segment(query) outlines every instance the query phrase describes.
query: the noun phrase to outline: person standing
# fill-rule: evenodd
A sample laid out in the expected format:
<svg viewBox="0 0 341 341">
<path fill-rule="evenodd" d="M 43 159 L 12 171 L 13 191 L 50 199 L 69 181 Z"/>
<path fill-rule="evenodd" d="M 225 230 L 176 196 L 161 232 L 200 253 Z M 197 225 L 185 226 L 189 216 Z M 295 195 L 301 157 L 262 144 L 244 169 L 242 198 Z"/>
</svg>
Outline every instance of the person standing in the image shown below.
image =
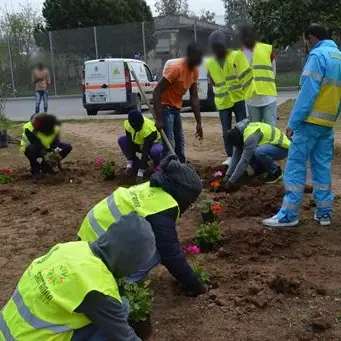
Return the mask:
<svg viewBox="0 0 341 341">
<path fill-rule="evenodd" d="M 311 49 L 309 56 L 301 77 L 301 88 L 288 123 L 287 135 L 292 138 L 292 142 L 284 177 L 286 193 L 280 211 L 271 218 L 263 221 L 264 225 L 272 227 L 288 227 L 297 225 L 300 206 L 303 199 L 305 186 L 308 160 L 310 161 L 313 186 L 313 192 L 316 203 L 316 208 L 314 219 L 324 226 L 330 225 L 333 208 L 333 194 L 331 188 L 331 164 L 333 157 L 334 134 L 333 129 L 341 110 L 341 53 L 334 41 L 330 40 L 328 30 L 321 24 L 312 24 L 305 32 L 307 50 Z"/>
<path fill-rule="evenodd" d="M 198 90 L 197 85 L 199 74 L 198 66 L 200 66 L 203 60 L 203 51 L 199 45 L 192 43 L 187 48 L 187 56 L 174 63 L 169 65 L 165 70 L 162 78 L 156 87 L 153 94 L 153 101 L 156 118 L 156 126 L 159 130 L 164 129 L 165 133 L 173 147 L 177 156 L 182 163 L 186 162 L 185 151 L 185 139 L 180 111 L 183 103 L 182 98 L 189 89 L 192 109 L 196 120 L 196 138 L 203 139 L 203 131 L 201 123 L 200 102 L 198 95 Z M 163 157 L 167 156 L 168 150 L 167 145 L 163 142 L 164 146 L 163 151 Z"/>
<path fill-rule="evenodd" d="M 38 63 L 35 69 L 33 70 L 32 75 L 32 81 L 35 86 L 35 96 L 36 100 L 35 111 L 36 114 L 40 112 L 40 107 L 41 101 L 43 101 L 44 111 L 45 112 L 49 111 L 48 110 L 48 89 L 51 83 L 50 75 L 49 70 L 45 67 L 43 63 Z"/>
<path fill-rule="evenodd" d="M 275 80 L 276 72 L 276 65 L 273 47 L 270 45 L 258 42 L 254 27 L 251 25 L 244 25 L 240 27 L 239 34 L 242 44 L 242 51 L 247 58 L 253 71 L 253 90 L 252 97 L 247 102 L 247 106 L 250 118 L 254 122 L 263 122 L 275 126 L 277 125 L 277 92 Z"/>
<path fill-rule="evenodd" d="M 233 150 L 233 146 L 227 142 L 227 132 L 231 129 L 232 123 L 232 114 L 234 113 L 237 122 L 241 121 L 246 118 L 245 95 L 245 88 L 251 85 L 252 82 L 247 83 L 252 77 L 252 71 L 249 66 L 248 62 L 244 56 L 240 51 L 232 51 L 228 49 L 228 39 L 225 33 L 221 30 L 217 30 L 212 33 L 209 38 L 209 43 L 214 56 L 207 60 L 206 65 L 208 72 L 208 77 L 214 89 L 215 99 L 215 105 L 219 112 L 223 133 L 224 144 L 227 158 L 222 164 L 229 166 L 232 158 Z M 242 79 L 237 76 L 242 74 Z"/>
</svg>

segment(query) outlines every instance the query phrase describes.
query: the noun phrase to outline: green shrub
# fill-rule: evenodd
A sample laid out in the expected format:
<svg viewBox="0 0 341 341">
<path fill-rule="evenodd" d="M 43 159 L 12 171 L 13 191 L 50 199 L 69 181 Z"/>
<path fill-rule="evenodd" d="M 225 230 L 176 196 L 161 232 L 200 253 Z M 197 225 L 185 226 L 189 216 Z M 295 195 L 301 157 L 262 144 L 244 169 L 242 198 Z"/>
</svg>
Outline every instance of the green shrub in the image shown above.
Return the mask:
<svg viewBox="0 0 341 341">
<path fill-rule="evenodd" d="M 105 161 L 103 165 L 102 164 L 101 172 L 102 178 L 106 180 L 108 179 L 112 179 L 115 175 L 115 172 L 113 167 L 110 161 Z"/>
<path fill-rule="evenodd" d="M 198 230 L 196 231 L 195 236 L 195 240 L 198 245 L 202 248 L 209 247 L 214 247 L 220 242 L 221 238 L 220 223 L 216 221 L 213 221 L 215 222 L 209 223 L 201 224 Z"/>
<path fill-rule="evenodd" d="M 0 184 L 6 184 L 11 183 L 12 179 L 11 176 L 3 174 L 0 174 Z"/>
<path fill-rule="evenodd" d="M 146 321 L 150 314 L 152 310 L 152 296 L 149 287 L 150 281 L 146 281 L 138 284 L 136 283 L 131 283 L 125 282 L 123 285 L 124 297 L 126 298 L 130 305 L 129 320 L 134 321 L 132 322 Z M 122 280 L 120 284 L 122 290 Z"/>
<path fill-rule="evenodd" d="M 194 266 L 193 270 L 195 274 L 196 274 L 202 284 L 206 284 L 210 283 L 210 277 L 208 273 L 204 271 L 204 267 L 202 265 L 198 264 Z"/>
</svg>

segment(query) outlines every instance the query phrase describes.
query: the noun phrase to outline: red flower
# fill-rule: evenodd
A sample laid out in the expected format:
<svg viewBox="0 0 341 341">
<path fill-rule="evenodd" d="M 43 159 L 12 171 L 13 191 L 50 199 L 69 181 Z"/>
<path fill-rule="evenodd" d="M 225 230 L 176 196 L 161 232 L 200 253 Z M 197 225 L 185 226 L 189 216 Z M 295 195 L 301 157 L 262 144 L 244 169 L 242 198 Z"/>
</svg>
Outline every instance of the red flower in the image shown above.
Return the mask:
<svg viewBox="0 0 341 341">
<path fill-rule="evenodd" d="M 212 183 L 210 184 L 213 189 L 215 189 L 219 188 L 221 184 L 220 183 L 219 181 L 212 181 L 214 182 L 210 182 Z"/>
<path fill-rule="evenodd" d="M 12 173 L 12 171 L 8 169 L 0 169 L 0 174 L 3 175 L 11 175 Z"/>
<path fill-rule="evenodd" d="M 212 202 L 211 209 L 214 214 L 218 214 L 221 213 L 222 209 L 222 205 L 220 203 L 216 202 L 214 202 L 213 204 Z"/>
</svg>

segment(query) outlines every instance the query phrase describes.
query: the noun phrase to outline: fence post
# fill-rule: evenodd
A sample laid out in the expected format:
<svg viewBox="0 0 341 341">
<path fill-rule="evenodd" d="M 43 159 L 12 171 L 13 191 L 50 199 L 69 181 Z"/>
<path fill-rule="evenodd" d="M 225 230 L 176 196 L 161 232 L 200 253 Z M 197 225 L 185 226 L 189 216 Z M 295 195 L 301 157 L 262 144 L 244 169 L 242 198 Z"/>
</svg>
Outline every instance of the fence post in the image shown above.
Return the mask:
<svg viewBox="0 0 341 341">
<path fill-rule="evenodd" d="M 94 28 L 93 26 L 94 36 L 95 47 L 96 59 L 100 58 L 99 57 L 98 53 L 98 49 L 97 34 L 97 30 L 96 25 Z"/>
<path fill-rule="evenodd" d="M 144 61 L 147 62 L 147 50 L 146 46 L 145 31 L 145 22 L 142 22 L 142 31 L 143 45 L 144 57 Z"/>
<path fill-rule="evenodd" d="M 11 78 L 12 88 L 14 96 L 15 96 L 16 89 L 15 88 L 15 81 L 14 76 L 13 63 L 11 50 L 10 41 L 10 35 L 8 35 L 8 50 L 9 58 L 10 68 Z"/>
<path fill-rule="evenodd" d="M 198 19 L 194 18 L 194 41 L 197 42 L 197 20 Z"/>
<path fill-rule="evenodd" d="M 54 86 L 54 90 L 55 96 L 57 96 L 56 79 L 55 69 L 54 60 L 53 46 L 52 39 L 52 33 L 53 32 L 49 31 L 49 43 L 50 47 L 51 63 L 53 79 Z"/>
</svg>

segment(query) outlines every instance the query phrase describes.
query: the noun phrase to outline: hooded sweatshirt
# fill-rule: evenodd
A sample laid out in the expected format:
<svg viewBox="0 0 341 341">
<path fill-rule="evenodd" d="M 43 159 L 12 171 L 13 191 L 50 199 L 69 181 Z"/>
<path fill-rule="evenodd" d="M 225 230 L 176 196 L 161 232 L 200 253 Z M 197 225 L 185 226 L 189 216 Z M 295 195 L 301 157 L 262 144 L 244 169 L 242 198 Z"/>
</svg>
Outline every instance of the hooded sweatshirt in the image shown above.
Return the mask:
<svg viewBox="0 0 341 341">
<path fill-rule="evenodd" d="M 115 279 L 123 278 L 135 272 L 142 266 L 150 261 L 156 251 L 154 234 L 150 225 L 144 218 L 140 217 L 133 212 L 128 215 L 124 216 L 110 227 L 107 232 L 102 235 L 95 241 L 90 243 L 90 247 L 95 256 L 101 259 L 113 275 Z M 90 319 L 92 323 L 106 339 L 114 341 L 142 341 L 136 335 L 132 328 L 128 324 L 126 310 L 123 304 L 111 297 L 97 291 L 93 291 L 88 294 L 76 311 L 83 313 Z"/>
<path fill-rule="evenodd" d="M 238 146 L 234 148 L 233 154 L 230 167 L 228 168 L 227 175 L 229 178 L 229 182 L 233 184 L 238 182 L 238 181 L 246 172 L 247 168 L 250 163 L 256 149 L 257 148 L 262 137 L 262 132 L 256 132 L 250 136 L 245 142 L 242 146 Z M 247 126 L 250 122 L 248 119 L 244 119 L 236 124 L 236 128 L 242 136 Z"/>
</svg>

